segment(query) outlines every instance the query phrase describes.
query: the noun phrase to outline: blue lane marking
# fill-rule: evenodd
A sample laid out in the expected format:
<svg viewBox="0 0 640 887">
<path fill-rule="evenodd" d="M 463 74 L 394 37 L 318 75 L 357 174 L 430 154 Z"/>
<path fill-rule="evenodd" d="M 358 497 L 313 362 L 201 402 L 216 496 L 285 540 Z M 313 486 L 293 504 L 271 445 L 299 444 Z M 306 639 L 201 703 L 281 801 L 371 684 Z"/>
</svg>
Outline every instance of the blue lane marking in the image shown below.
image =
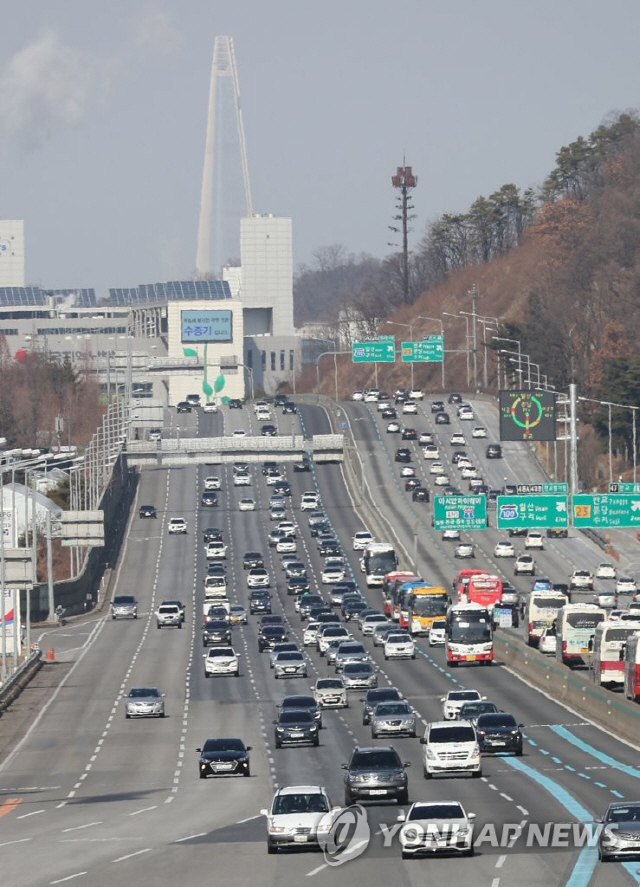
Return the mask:
<svg viewBox="0 0 640 887">
<path fill-rule="evenodd" d="M 577 737 L 566 728 L 561 726 L 551 726 L 551 730 L 575 746 L 603 763 L 628 775 L 640 778 L 640 771 L 636 768 L 623 763 L 599 750 L 590 744 L 585 742 Z"/>
<path fill-rule="evenodd" d="M 566 769 L 571 772 L 575 772 L 575 768 L 569 765 L 565 765 L 565 769 Z"/>
<path fill-rule="evenodd" d="M 617 797 L 622 799 L 624 796 L 624 795 L 616 790 L 611 790 L 611 794 L 612 794 Z"/>
<path fill-rule="evenodd" d="M 503 758 L 504 762 L 516 770 L 526 775 L 545 789 L 579 822 L 592 822 L 594 817 L 577 799 L 555 781 L 530 767 L 518 758 Z M 580 852 L 569 879 L 565 883 L 565 887 L 588 887 L 598 860 L 596 848 L 585 847 Z"/>
<path fill-rule="evenodd" d="M 594 782 L 594 785 L 601 788 L 607 788 L 606 784 L 599 782 Z"/>
<path fill-rule="evenodd" d="M 591 779 L 591 777 L 585 773 L 579 772 L 578 775 L 582 778 L 589 780 Z"/>
<path fill-rule="evenodd" d="M 537 745 L 537 743 L 536 742 L 532 740 L 527 737 L 528 741 L 530 745 L 536 747 Z"/>
<path fill-rule="evenodd" d="M 551 753 L 548 751 L 543 749 L 539 749 L 540 753 L 544 755 L 548 755 Z"/>
<path fill-rule="evenodd" d="M 560 765 L 562 764 L 562 760 L 554 756 L 552 756 L 552 758 L 553 762 Z"/>
</svg>

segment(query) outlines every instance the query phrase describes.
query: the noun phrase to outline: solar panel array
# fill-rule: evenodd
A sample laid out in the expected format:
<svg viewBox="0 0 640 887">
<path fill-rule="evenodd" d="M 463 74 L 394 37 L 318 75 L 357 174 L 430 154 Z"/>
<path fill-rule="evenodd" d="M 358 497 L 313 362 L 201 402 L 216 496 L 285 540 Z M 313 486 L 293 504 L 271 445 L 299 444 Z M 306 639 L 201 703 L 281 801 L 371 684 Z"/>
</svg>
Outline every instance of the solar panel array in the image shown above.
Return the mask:
<svg viewBox="0 0 640 887">
<path fill-rule="evenodd" d="M 173 281 L 151 284 L 144 284 L 134 288 L 113 288 L 109 290 L 110 301 L 112 305 L 121 306 L 155 304 L 178 300 L 213 300 L 228 299 L 232 297 L 231 291 L 227 281 L 213 280 L 192 280 L 188 281 Z"/>
<path fill-rule="evenodd" d="M 11 307 L 34 307 L 47 305 L 47 296 L 54 295 L 57 304 L 69 301 L 69 307 L 96 307 L 96 292 L 93 288 L 81 289 L 44 290 L 39 287 L 30 286 L 28 287 L 0 287 L 0 306 Z"/>
</svg>

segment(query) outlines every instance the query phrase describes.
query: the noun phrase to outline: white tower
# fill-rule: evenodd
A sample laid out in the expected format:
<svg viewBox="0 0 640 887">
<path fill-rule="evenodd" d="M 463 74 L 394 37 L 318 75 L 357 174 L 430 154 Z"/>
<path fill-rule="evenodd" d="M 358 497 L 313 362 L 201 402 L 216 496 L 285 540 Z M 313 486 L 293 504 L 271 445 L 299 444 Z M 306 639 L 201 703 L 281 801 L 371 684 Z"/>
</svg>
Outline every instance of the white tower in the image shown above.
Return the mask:
<svg viewBox="0 0 640 887">
<path fill-rule="evenodd" d="M 244 131 L 240 102 L 239 87 L 232 37 L 216 36 L 214 46 L 209 95 L 206 140 L 202 182 L 196 258 L 196 276 L 200 279 L 208 277 L 220 278 L 222 265 L 232 259 L 239 258 L 239 232 L 240 218 L 252 215 L 252 207 Z"/>
</svg>

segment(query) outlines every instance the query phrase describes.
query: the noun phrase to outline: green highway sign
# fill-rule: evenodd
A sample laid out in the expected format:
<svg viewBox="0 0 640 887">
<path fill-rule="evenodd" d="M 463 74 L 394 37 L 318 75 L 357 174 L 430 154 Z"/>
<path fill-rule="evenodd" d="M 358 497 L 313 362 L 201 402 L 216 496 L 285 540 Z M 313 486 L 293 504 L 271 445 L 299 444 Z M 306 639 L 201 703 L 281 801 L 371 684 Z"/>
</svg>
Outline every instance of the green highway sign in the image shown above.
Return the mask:
<svg viewBox="0 0 640 887">
<path fill-rule="evenodd" d="M 352 344 L 352 360 L 354 363 L 367 362 L 395 362 L 395 341 L 385 341 L 372 341 Z"/>
<path fill-rule="evenodd" d="M 572 511 L 574 527 L 635 527 L 640 528 L 640 492 L 635 494 L 577 494 L 572 497 Z"/>
<path fill-rule="evenodd" d="M 426 340 L 415 342 L 403 342 L 401 345 L 401 358 L 402 362 L 442 362 L 444 358 L 444 348 L 443 337 L 440 335 L 432 335 Z"/>
<path fill-rule="evenodd" d="M 496 528 L 501 529 L 529 527 L 542 528 L 568 528 L 568 495 L 544 495 L 536 494 L 528 496 L 517 495 L 509 496 L 498 496 L 496 504 Z"/>
<path fill-rule="evenodd" d="M 395 343 L 395 335 L 379 335 L 376 340 L 380 342 L 385 341 L 390 341 Z"/>
<path fill-rule="evenodd" d="M 434 496 L 433 517 L 433 525 L 436 530 L 453 529 L 463 529 L 468 530 L 487 529 L 486 497 L 483 495 L 453 496 Z"/>
<path fill-rule="evenodd" d="M 640 494 L 640 483 L 619 482 L 609 483 L 609 493 L 624 494 Z"/>
<path fill-rule="evenodd" d="M 539 484 L 516 484 L 516 491 L 518 495 L 541 494 L 568 494 L 568 483 L 541 483 Z"/>
</svg>

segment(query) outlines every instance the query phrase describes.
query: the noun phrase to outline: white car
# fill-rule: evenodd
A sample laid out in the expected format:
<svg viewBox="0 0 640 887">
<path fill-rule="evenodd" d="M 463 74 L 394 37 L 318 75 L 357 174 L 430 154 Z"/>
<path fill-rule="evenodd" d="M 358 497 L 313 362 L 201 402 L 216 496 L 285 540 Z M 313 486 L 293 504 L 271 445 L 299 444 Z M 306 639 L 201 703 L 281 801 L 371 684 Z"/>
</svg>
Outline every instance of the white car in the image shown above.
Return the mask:
<svg viewBox="0 0 640 887">
<path fill-rule="evenodd" d="M 207 402 L 203 409 L 204 413 L 218 413 L 218 407 L 216 403 L 212 402 Z"/>
<path fill-rule="evenodd" d="M 364 394 L 362 391 L 358 390 L 353 392 L 352 391 L 351 398 L 352 401 L 361 402 L 364 400 Z"/>
<path fill-rule="evenodd" d="M 535 561 L 531 555 L 523 554 L 516 558 L 514 566 L 514 575 L 527 575 L 534 576 L 536 568 Z"/>
<path fill-rule="evenodd" d="M 478 478 L 478 470 L 474 466 L 471 465 L 467 466 L 463 466 L 461 472 L 461 476 L 463 479 Z"/>
<path fill-rule="evenodd" d="M 254 500 L 250 498 L 242 498 L 239 503 L 239 511 L 254 511 L 256 506 Z"/>
<path fill-rule="evenodd" d="M 544 537 L 541 532 L 529 530 L 525 538 L 524 545 L 525 549 L 544 549 Z"/>
<path fill-rule="evenodd" d="M 251 485 L 252 481 L 251 476 L 248 472 L 239 472 L 233 474 L 233 482 L 234 486 L 247 486 Z"/>
<path fill-rule="evenodd" d="M 471 543 L 463 542 L 459 542 L 454 551 L 454 557 L 459 559 L 466 558 L 474 558 L 475 554 L 474 545 Z"/>
<path fill-rule="evenodd" d="M 378 412 L 381 412 L 391 407 L 391 403 L 389 401 L 385 400 L 378 400 L 376 408 Z"/>
<path fill-rule="evenodd" d="M 487 438 L 487 433 L 485 428 L 480 426 L 475 426 L 472 430 L 471 434 L 472 438 Z"/>
<path fill-rule="evenodd" d="M 250 588 L 269 588 L 271 583 L 268 571 L 264 568 L 251 568 L 247 574 L 247 586 Z"/>
<path fill-rule="evenodd" d="M 289 536 L 296 537 L 297 528 L 294 522 L 290 520 L 283 520 L 278 523 L 277 528 L 283 530 Z"/>
<path fill-rule="evenodd" d="M 450 444 L 453 446 L 466 446 L 466 441 L 464 435 L 461 433 L 456 432 L 451 435 L 450 440 Z"/>
<path fill-rule="evenodd" d="M 313 511 L 317 509 L 319 505 L 319 494 L 314 492 L 305 492 L 301 498 L 300 509 L 303 511 Z"/>
<path fill-rule="evenodd" d="M 226 675 L 239 676 L 239 657 L 232 647 L 212 647 L 207 654 L 202 654 L 205 660 L 204 665 L 204 673 L 206 678 L 213 676 Z"/>
<path fill-rule="evenodd" d="M 401 429 L 401 424 L 397 421 L 390 421 L 387 426 L 387 433 L 400 433 Z"/>
<path fill-rule="evenodd" d="M 499 558 L 514 558 L 516 555 L 515 549 L 513 543 L 509 541 L 499 541 L 494 548 L 494 557 Z"/>
<path fill-rule="evenodd" d="M 321 575 L 321 580 L 323 584 L 335 584 L 344 580 L 346 576 L 345 568 L 343 563 L 331 563 L 332 559 L 328 558 Z"/>
<path fill-rule="evenodd" d="M 598 607 L 611 610 L 616 608 L 618 603 L 617 597 L 617 593 L 610 589 L 595 593 L 594 602 Z"/>
<path fill-rule="evenodd" d="M 403 810 L 398 814 L 397 821 L 403 824 L 399 833 L 402 859 L 407 859 L 422 855 L 432 856 L 436 851 L 442 851 L 447 854 L 456 852 L 464 856 L 474 856 L 473 835 L 473 822 L 476 813 L 467 813 L 459 801 L 453 800 L 443 801 L 421 801 L 413 803 L 406 815 Z"/>
<path fill-rule="evenodd" d="M 420 389 L 414 388 L 409 389 L 409 398 L 412 400 L 423 400 L 424 396 L 424 392 Z"/>
<path fill-rule="evenodd" d="M 381 624 L 390 624 L 388 619 L 383 613 L 371 613 L 365 617 L 361 624 L 361 631 L 364 636 L 372 636 L 376 627 Z"/>
<path fill-rule="evenodd" d="M 338 677 L 330 677 L 328 678 L 319 678 L 312 690 L 313 695 L 317 703 L 323 708 L 345 708 L 349 707 L 347 692 L 342 679 Z"/>
<path fill-rule="evenodd" d="M 482 696 L 477 690 L 451 690 L 441 700 L 443 707 L 443 718 L 446 720 L 455 720 L 462 706 L 467 702 L 480 701 L 486 698 Z"/>
<path fill-rule="evenodd" d="M 266 475 L 266 481 L 267 485 L 274 485 L 277 483 L 286 479 L 284 475 L 279 472 L 274 472 L 276 473 Z"/>
<path fill-rule="evenodd" d="M 320 626 L 320 623 L 314 621 L 306 624 L 303 633 L 303 642 L 304 646 L 316 645 L 318 630 Z M 299 605 L 300 599 L 298 598 L 295 605 Z"/>
<path fill-rule="evenodd" d="M 148 440 L 155 442 L 162 440 L 162 429 L 151 429 L 148 433 Z"/>
<path fill-rule="evenodd" d="M 223 541 L 212 541 L 206 544 L 206 560 L 217 560 L 226 559 L 228 546 Z"/>
<path fill-rule="evenodd" d="M 574 570 L 573 574 L 571 575 L 569 585 L 570 589 L 579 588 L 593 590 L 594 582 L 593 576 L 589 570 L 579 569 L 581 570 Z"/>
<path fill-rule="evenodd" d="M 472 408 L 461 408 L 458 412 L 458 418 L 462 421 L 471 421 L 475 419 L 474 414 Z"/>
<path fill-rule="evenodd" d="M 418 442 L 419 446 L 433 445 L 434 436 L 433 433 L 429 432 L 421 432 L 418 438 Z"/>
<path fill-rule="evenodd" d="M 280 521 L 287 515 L 286 508 L 282 505 L 275 505 L 270 507 L 270 521 L 274 521 L 276 520 Z"/>
<path fill-rule="evenodd" d="M 602 579 L 611 579 L 615 580 L 617 577 L 617 572 L 615 567 L 611 564 L 606 562 L 601 562 L 598 566 L 595 573 L 595 578 Z"/>
<path fill-rule="evenodd" d="M 445 469 L 443 464 L 439 461 L 435 461 L 429 466 L 429 470 L 430 474 L 436 474 L 443 473 Z"/>
<path fill-rule="evenodd" d="M 411 637 L 405 634 L 390 634 L 386 637 L 384 645 L 384 654 L 385 660 L 403 658 L 407 658 L 416 659 L 416 653 L 415 643 Z"/>
<path fill-rule="evenodd" d="M 428 640 L 429 646 L 444 646 L 446 637 L 445 633 L 446 625 L 446 621 L 442 619 L 440 620 L 434 620 L 428 632 Z"/>
<path fill-rule="evenodd" d="M 458 541 L 460 538 L 460 533 L 458 529 L 444 529 L 442 535 L 443 541 Z"/>
<path fill-rule="evenodd" d="M 457 468 L 461 471 L 466 468 L 470 468 L 473 467 L 471 462 L 468 457 L 462 456 L 455 463 Z"/>
<path fill-rule="evenodd" d="M 636 581 L 632 577 L 626 576 L 619 576 L 616 583 L 616 594 L 636 594 L 638 590 Z"/>
<path fill-rule="evenodd" d="M 401 469 L 400 473 L 401 477 L 415 477 L 416 475 L 415 469 L 410 465 L 405 465 Z"/>
<path fill-rule="evenodd" d="M 168 523 L 167 529 L 169 534 L 187 534 L 187 521 L 183 518 L 171 518 Z"/>
<path fill-rule="evenodd" d="M 332 808 L 328 795 L 322 786 L 301 785 L 279 788 L 272 801 L 270 808 L 259 811 L 266 818 L 267 830 L 267 849 L 269 854 L 276 854 L 279 848 L 296 847 L 317 847 L 321 842 L 323 834 L 327 838 L 333 822 L 333 817 L 342 808 Z"/>
<path fill-rule="evenodd" d="M 288 553 L 296 553 L 297 547 L 295 538 L 291 536 L 283 536 L 276 542 L 276 552 L 281 554 Z"/>
<path fill-rule="evenodd" d="M 210 476 L 205 478 L 204 483 L 204 487 L 205 491 L 212 491 L 221 489 L 221 481 L 220 477 L 214 476 Z"/>
<path fill-rule="evenodd" d="M 245 430 L 237 429 L 239 430 L 234 430 L 232 434 L 232 437 L 237 438 L 243 438 L 247 436 L 247 434 L 246 430 Z"/>
<path fill-rule="evenodd" d="M 434 482 L 435 486 L 450 486 L 450 479 L 448 475 L 444 474 L 440 474 L 435 477 Z"/>
<path fill-rule="evenodd" d="M 402 406 L 402 414 L 417 414 L 418 412 L 417 403 L 410 401 L 405 401 Z"/>
<path fill-rule="evenodd" d="M 556 655 L 557 640 L 555 627 L 551 626 L 544 629 L 539 639 L 539 649 L 541 653 L 553 655 Z"/>
<path fill-rule="evenodd" d="M 374 539 L 373 535 L 368 531 L 357 531 L 354 535 L 352 540 L 353 550 L 364 550 Z"/>
<path fill-rule="evenodd" d="M 426 460 L 435 460 L 439 459 L 439 451 L 437 446 L 431 444 L 429 445 L 425 445 L 423 452 L 423 458 Z"/>
</svg>

